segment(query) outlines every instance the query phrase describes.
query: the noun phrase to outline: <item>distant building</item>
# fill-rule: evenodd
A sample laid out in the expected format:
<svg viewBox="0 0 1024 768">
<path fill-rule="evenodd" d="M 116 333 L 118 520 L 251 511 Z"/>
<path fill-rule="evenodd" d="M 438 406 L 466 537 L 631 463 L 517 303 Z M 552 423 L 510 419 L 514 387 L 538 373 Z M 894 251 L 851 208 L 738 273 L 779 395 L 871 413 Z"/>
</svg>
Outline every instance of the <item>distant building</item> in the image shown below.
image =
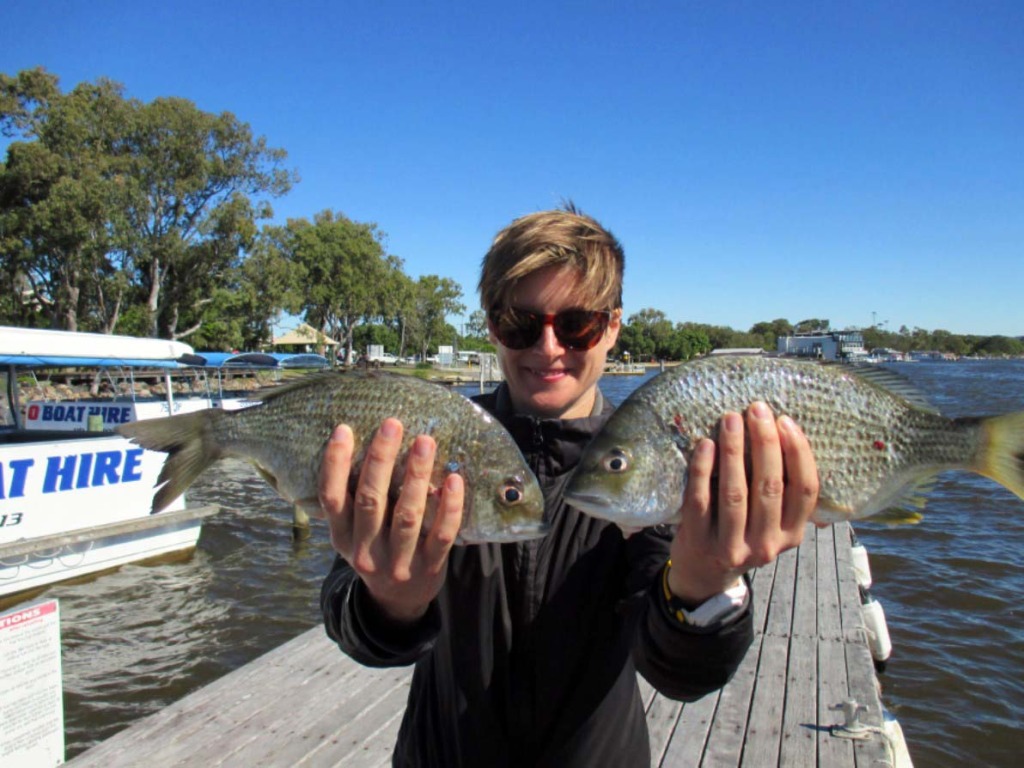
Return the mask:
<svg viewBox="0 0 1024 768">
<path fill-rule="evenodd" d="M 867 358 L 862 332 L 855 330 L 845 330 L 843 331 L 822 331 L 798 334 L 777 338 L 777 352 L 784 355 L 830 360 L 852 361 Z"/>
</svg>

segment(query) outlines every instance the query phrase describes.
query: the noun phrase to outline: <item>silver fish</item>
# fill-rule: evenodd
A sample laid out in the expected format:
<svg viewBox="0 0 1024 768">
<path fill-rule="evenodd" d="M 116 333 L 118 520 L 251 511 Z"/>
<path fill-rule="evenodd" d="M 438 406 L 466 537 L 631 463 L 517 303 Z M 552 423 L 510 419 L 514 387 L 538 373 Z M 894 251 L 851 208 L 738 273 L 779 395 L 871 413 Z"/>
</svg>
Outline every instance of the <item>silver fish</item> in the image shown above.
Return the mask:
<svg viewBox="0 0 1024 768">
<path fill-rule="evenodd" d="M 663 372 L 633 392 L 621 405 L 586 450 L 567 489 L 566 498 L 583 511 L 628 528 L 678 522 L 692 449 L 701 438 L 714 436 L 723 411 L 743 412 L 754 400 L 763 400 L 778 414 L 791 416 L 809 438 L 818 469 L 821 493 L 812 519 L 820 524 L 863 518 L 886 511 L 891 522 L 917 522 L 921 514 L 892 506 L 900 502 L 920 502 L 914 495 L 938 472 L 949 469 L 968 470 L 987 476 L 1024 499 L 1024 412 L 992 417 L 945 418 L 935 411 L 896 373 L 873 366 L 850 366 L 754 356 L 707 357 Z"/>
<path fill-rule="evenodd" d="M 351 426 L 355 438 L 352 477 L 357 478 L 369 441 L 385 417 L 397 417 L 404 425 L 402 457 L 417 434 L 430 434 L 439 446 L 431 485 L 439 489 L 448 473 L 458 472 L 465 478 L 466 492 L 459 540 L 463 543 L 522 540 L 544 536 L 548 527 L 543 521 L 544 499 L 536 479 L 510 435 L 499 422 L 476 404 L 444 387 L 409 376 L 354 372 L 315 374 L 258 395 L 259 404 L 237 411 L 214 409 L 121 425 L 116 431 L 146 448 L 170 453 L 157 482 L 160 486 L 154 497 L 153 512 L 159 511 L 191 485 L 204 469 L 222 456 L 240 456 L 252 461 L 260 473 L 283 498 L 306 509 L 319 510 L 318 477 L 325 445 L 334 426 L 342 422 Z M 392 498 L 397 497 L 404 471 L 404 460 L 393 475 Z M 430 525 L 436 510 L 436 494 L 430 495 L 424 529 Z"/>
</svg>

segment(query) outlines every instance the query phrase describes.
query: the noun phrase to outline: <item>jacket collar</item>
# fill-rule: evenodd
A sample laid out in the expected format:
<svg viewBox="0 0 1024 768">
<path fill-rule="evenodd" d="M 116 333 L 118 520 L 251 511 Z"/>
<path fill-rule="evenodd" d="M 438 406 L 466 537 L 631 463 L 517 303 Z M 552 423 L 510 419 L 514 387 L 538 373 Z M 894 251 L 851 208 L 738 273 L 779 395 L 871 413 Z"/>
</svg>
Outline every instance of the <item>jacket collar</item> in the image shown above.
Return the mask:
<svg viewBox="0 0 1024 768">
<path fill-rule="evenodd" d="M 543 461 L 542 471 L 546 474 L 555 475 L 571 470 L 576 466 L 585 447 L 615 409 L 607 401 L 598 387 L 590 416 L 572 419 L 541 418 L 515 413 L 506 383 L 501 383 L 491 397 L 484 399 L 484 404 L 493 408 L 493 413 L 509 431 L 529 462 L 536 467 L 536 460 Z"/>
</svg>

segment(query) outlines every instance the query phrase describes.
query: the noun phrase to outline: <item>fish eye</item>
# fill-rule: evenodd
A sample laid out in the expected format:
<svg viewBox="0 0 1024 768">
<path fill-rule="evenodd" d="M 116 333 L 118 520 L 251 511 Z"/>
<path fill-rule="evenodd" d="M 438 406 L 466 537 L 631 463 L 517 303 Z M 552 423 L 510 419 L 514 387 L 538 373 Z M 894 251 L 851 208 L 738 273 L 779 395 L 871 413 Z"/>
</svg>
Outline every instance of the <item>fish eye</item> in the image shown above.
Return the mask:
<svg viewBox="0 0 1024 768">
<path fill-rule="evenodd" d="M 628 470 L 630 466 L 630 458 L 627 452 L 618 448 L 614 448 L 607 453 L 602 462 L 605 469 L 609 472 L 616 474 L 622 473 Z"/>
<path fill-rule="evenodd" d="M 524 495 L 521 489 L 520 484 L 514 477 L 506 480 L 500 491 L 501 497 L 506 504 L 513 505 L 519 504 L 523 499 Z"/>
</svg>

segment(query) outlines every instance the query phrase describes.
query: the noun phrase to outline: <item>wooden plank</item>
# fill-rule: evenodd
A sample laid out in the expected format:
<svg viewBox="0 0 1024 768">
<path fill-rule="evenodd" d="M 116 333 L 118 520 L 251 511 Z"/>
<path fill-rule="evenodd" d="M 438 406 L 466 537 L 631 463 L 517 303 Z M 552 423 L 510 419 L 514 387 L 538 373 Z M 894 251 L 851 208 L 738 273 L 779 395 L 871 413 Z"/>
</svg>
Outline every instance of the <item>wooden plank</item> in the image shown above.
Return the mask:
<svg viewBox="0 0 1024 768">
<path fill-rule="evenodd" d="M 797 551 L 796 556 L 791 634 L 789 640 L 782 732 L 779 759 L 779 766 L 817 766 L 818 691 L 817 687 L 818 651 L 817 622 L 817 563 L 818 529 L 810 524 L 805 532 L 804 541 Z"/>
<path fill-rule="evenodd" d="M 708 737 L 707 744 L 701 766 L 738 766 L 743 747 L 749 710 L 762 650 L 763 636 L 757 636 L 730 682 L 722 690 Z"/>
<path fill-rule="evenodd" d="M 777 764 L 779 754 L 785 701 L 784 696 L 789 643 L 788 638 L 766 635 L 762 645 L 753 700 L 750 708 L 740 765 L 755 768 Z"/>
<path fill-rule="evenodd" d="M 641 674 L 636 675 L 641 698 L 644 703 L 645 712 L 649 708 L 656 693 L 652 686 L 650 684 Z"/>
<path fill-rule="evenodd" d="M 647 721 L 650 744 L 652 765 L 659 764 L 669 741 L 675 729 L 678 717 L 683 707 L 682 703 L 668 698 L 660 694 L 656 694 L 647 712 Z"/>
<path fill-rule="evenodd" d="M 796 579 L 794 591 L 793 610 L 791 629 L 792 636 L 816 639 L 818 634 L 817 627 L 817 558 L 818 530 L 815 526 L 808 524 L 803 543 L 797 550 Z"/>
<path fill-rule="evenodd" d="M 847 680 L 845 650 L 836 570 L 834 541 L 836 525 L 818 531 L 817 544 L 818 642 L 818 753 L 820 764 L 830 766 L 854 766 L 853 748 L 850 741 L 833 737 L 827 726 L 836 721 L 833 707 L 843 702 L 847 696 Z"/>
<path fill-rule="evenodd" d="M 774 589 L 777 562 L 774 562 L 756 569 L 751 573 L 752 597 L 752 607 L 754 614 L 754 633 L 763 633 L 769 618 L 769 605 Z"/>
<path fill-rule="evenodd" d="M 334 750 L 325 750 L 323 755 L 311 755 L 311 759 L 296 764 L 305 764 L 318 768 L 326 763 L 322 758 L 330 758 L 331 764 L 346 768 L 360 768 L 373 766 L 390 765 L 405 709 L 404 703 L 400 706 L 396 707 L 387 719 L 383 721 L 375 731 L 365 734 L 358 750 L 353 749 L 343 754 Z"/>
<path fill-rule="evenodd" d="M 816 638 L 805 636 L 795 636 L 790 639 L 781 740 L 778 765 L 784 767 L 825 765 L 817 760 L 818 708 L 817 670 L 818 666 Z"/>
<path fill-rule="evenodd" d="M 837 589 L 841 610 L 840 616 L 843 629 L 843 638 L 850 643 L 866 642 L 859 592 L 852 560 L 851 534 L 849 524 L 844 524 L 834 533 L 834 545 Z"/>
<path fill-rule="evenodd" d="M 272 764 L 289 765 L 330 737 L 346 750 L 362 744 L 366 736 L 374 730 L 373 724 L 403 709 L 408 694 L 409 670 L 404 668 L 376 670 L 339 678 L 327 688 L 320 680 L 308 692 L 316 697 L 290 695 L 281 707 L 264 708 L 259 718 L 252 718 L 245 724 L 251 738 L 228 741 L 208 733 L 207 742 L 217 746 L 218 753 L 230 754 L 232 764 L 248 765 L 265 753 L 280 757 Z"/>
<path fill-rule="evenodd" d="M 817 634 L 820 640 L 838 641 L 842 640 L 841 612 L 835 566 L 834 545 L 834 525 L 818 531 L 816 548 Z"/>
<path fill-rule="evenodd" d="M 852 533 L 847 523 L 845 532 L 836 532 L 835 543 L 837 580 L 841 600 L 848 683 L 848 696 L 867 707 L 867 711 L 860 716 L 861 722 L 875 729 L 871 739 L 854 741 L 855 760 L 858 766 L 869 766 L 883 764 L 888 761 L 886 746 L 880 731 L 883 724 L 882 702 L 879 695 L 877 678 L 867 640 L 857 581 L 852 559 Z"/>
<path fill-rule="evenodd" d="M 834 639 L 820 641 L 818 648 L 818 686 L 819 690 L 817 719 L 818 727 L 818 748 L 819 764 L 825 766 L 855 766 L 852 741 L 832 736 L 829 726 L 835 723 L 841 723 L 843 719 L 841 714 L 833 709 L 847 698 L 847 680 L 844 642 Z"/>
<path fill-rule="evenodd" d="M 765 631 L 767 635 L 778 637 L 788 637 L 792 627 L 798 550 L 790 550 L 780 555 L 776 561 L 774 585 L 767 609 Z"/>
<path fill-rule="evenodd" d="M 710 730 L 721 695 L 720 691 L 705 696 L 695 702 L 690 702 L 685 705 L 676 723 L 676 727 L 659 763 L 652 762 L 652 766 L 657 765 L 661 768 L 686 768 L 700 765 L 701 758 L 706 748 Z"/>
<path fill-rule="evenodd" d="M 244 699 L 256 706 L 266 705 L 266 691 L 276 689 L 288 675 L 276 673 L 290 663 L 301 665 L 307 661 L 312 664 L 315 658 L 314 650 L 306 641 L 306 634 L 269 652 L 257 660 L 234 671 L 166 708 L 136 723 L 75 758 L 72 763 L 85 766 L 130 765 L 132 756 L 139 757 L 138 743 L 154 747 L 170 733 L 176 741 L 198 741 L 198 733 L 206 727 L 231 729 L 236 723 L 235 710 Z"/>
<path fill-rule="evenodd" d="M 363 667 L 342 654 L 321 629 L 316 628 L 277 648 L 262 657 L 114 736 L 79 756 L 72 763 L 85 766 L 133 765 L 142 757 L 156 764 L 173 764 L 193 761 L 200 754 L 205 762 L 211 755 L 226 756 L 242 750 L 248 743 L 261 743 L 260 751 L 267 751 L 267 743 L 275 734 L 282 738 L 301 738 L 314 706 L 326 707 L 343 727 L 365 705 L 360 692 L 378 687 L 386 675 L 409 678 L 410 669 L 382 670 Z M 289 710 L 300 716 L 290 723 L 293 732 L 281 734 L 282 710 Z M 394 704 L 400 713 L 404 704 L 403 700 Z"/>
<path fill-rule="evenodd" d="M 337 762 L 347 766 L 353 764 L 368 751 L 372 752 L 377 734 L 392 721 L 396 713 L 403 710 L 408 698 L 410 676 L 391 669 L 389 674 L 381 675 L 376 684 L 366 688 L 361 695 L 351 700 L 343 713 L 337 710 L 317 711 L 319 700 L 306 701 L 304 707 L 293 709 L 262 729 L 264 736 L 231 753 L 229 759 L 222 760 L 222 764 L 292 766 L 304 759 L 314 762 Z M 388 753 L 393 746 L 392 741 L 388 746 Z M 332 694 L 325 692 L 323 699 Z"/>
</svg>

